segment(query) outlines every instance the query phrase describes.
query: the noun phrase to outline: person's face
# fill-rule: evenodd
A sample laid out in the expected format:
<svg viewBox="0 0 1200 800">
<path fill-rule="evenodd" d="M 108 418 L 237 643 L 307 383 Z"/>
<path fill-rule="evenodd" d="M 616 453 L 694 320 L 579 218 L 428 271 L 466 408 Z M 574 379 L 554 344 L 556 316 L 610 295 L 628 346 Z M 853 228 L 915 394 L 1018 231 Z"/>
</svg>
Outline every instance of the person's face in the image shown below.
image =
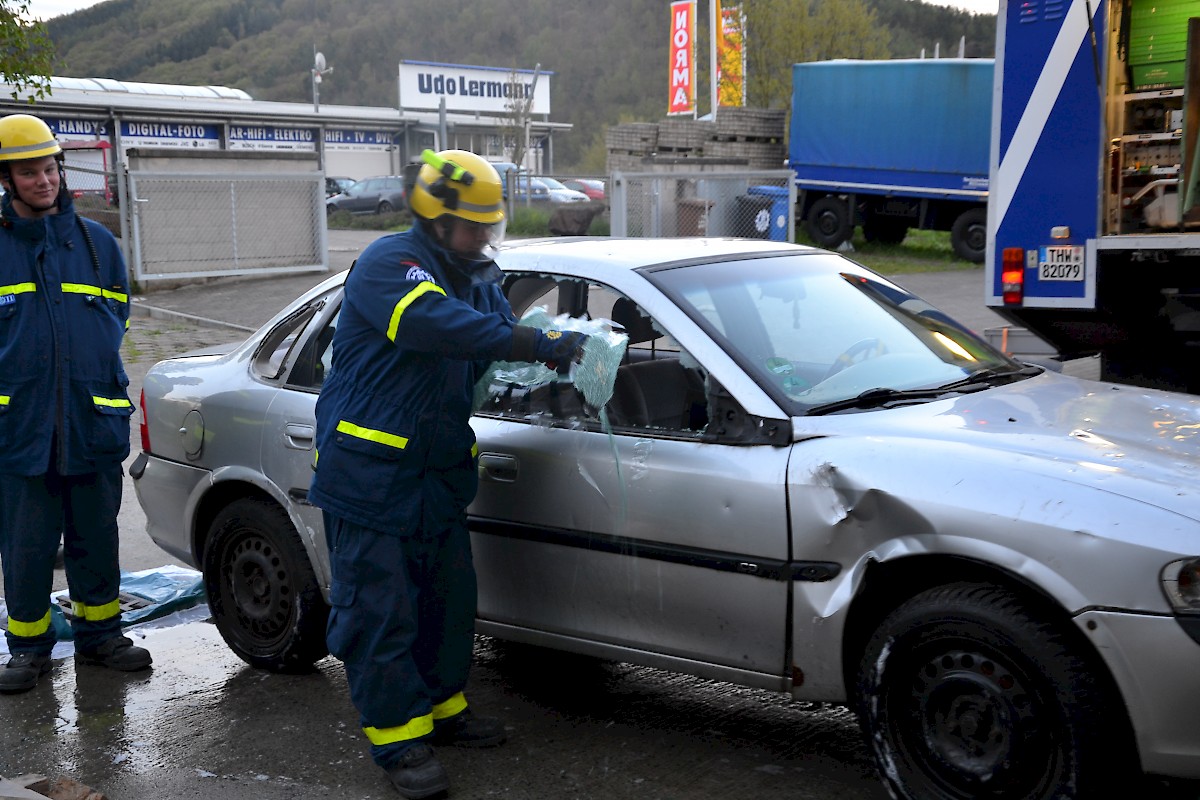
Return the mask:
<svg viewBox="0 0 1200 800">
<path fill-rule="evenodd" d="M 493 225 L 470 221 L 452 216 L 448 222 L 448 230 L 446 240 L 447 249 L 459 256 L 470 259 L 478 258 L 491 243 L 493 234 Z"/>
<path fill-rule="evenodd" d="M 10 164 L 10 178 L 6 183 L 6 190 L 12 194 L 13 206 L 19 216 L 34 218 L 40 217 L 57 212 L 57 202 L 60 186 L 60 176 L 57 161 L 52 155 L 40 158 L 14 162 Z"/>
</svg>

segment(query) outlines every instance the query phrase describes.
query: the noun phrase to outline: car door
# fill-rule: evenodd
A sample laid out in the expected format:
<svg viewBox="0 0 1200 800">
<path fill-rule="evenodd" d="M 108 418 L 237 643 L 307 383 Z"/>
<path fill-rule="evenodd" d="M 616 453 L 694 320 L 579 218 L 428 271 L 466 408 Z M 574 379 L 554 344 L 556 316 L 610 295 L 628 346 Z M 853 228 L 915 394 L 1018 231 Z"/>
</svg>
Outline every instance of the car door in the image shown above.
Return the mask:
<svg viewBox="0 0 1200 800">
<path fill-rule="evenodd" d="M 776 687 L 784 672 L 790 585 L 785 566 L 788 556 L 785 481 L 789 448 L 725 443 L 709 424 L 706 369 L 659 324 L 643 314 L 624 362 L 618 370 L 617 390 L 602 416 L 582 403 L 571 385 L 553 383 L 527 391 L 493 380 L 488 401 L 472 421 L 479 439 L 480 488 L 470 513 L 478 576 L 480 629 L 506 636 L 646 663 L 685 667 L 719 676 L 760 674 L 759 682 Z M 509 277 L 506 287 L 518 311 L 535 304 L 611 320 L 618 305 L 638 312 L 638 301 L 600 283 L 554 279 L 546 274 Z M 627 382 L 640 363 L 649 383 L 630 401 Z M 545 285 L 541 297 L 521 282 Z"/>
<path fill-rule="evenodd" d="M 282 323 L 268 339 L 277 341 L 275 348 L 283 353 L 278 362 L 276 378 L 281 384 L 263 416 L 262 471 L 287 499 L 286 505 L 312 558 L 317 578 L 324 589 L 329 585 L 328 556 L 320 510 L 308 502 L 308 490 L 312 479 L 315 441 L 315 404 L 332 356 L 331 344 L 340 309 L 343 288 L 337 286 L 321 297 L 315 299 L 302 311 Z"/>
</svg>

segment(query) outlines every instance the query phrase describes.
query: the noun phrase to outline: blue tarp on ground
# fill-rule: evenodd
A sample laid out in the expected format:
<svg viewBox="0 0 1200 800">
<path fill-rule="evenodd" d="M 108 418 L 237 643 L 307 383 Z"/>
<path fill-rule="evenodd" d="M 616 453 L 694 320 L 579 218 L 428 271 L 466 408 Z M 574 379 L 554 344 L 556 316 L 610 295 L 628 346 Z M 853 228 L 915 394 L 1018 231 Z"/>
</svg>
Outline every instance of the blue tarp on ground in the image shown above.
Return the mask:
<svg viewBox="0 0 1200 800">
<path fill-rule="evenodd" d="M 206 603 L 201 572 L 171 565 L 161 567 L 133 572 L 121 572 L 120 594 L 122 627 L 126 627 L 162 618 L 180 611 L 202 605 Z M 73 635 L 63 606 L 71 607 L 65 590 L 51 595 L 51 614 L 52 624 L 60 642 L 72 641 Z M 6 605 L 0 597 L 0 625 L 7 629 L 8 618 Z M 5 639 L 0 636 L 0 653 L 8 653 Z"/>
</svg>

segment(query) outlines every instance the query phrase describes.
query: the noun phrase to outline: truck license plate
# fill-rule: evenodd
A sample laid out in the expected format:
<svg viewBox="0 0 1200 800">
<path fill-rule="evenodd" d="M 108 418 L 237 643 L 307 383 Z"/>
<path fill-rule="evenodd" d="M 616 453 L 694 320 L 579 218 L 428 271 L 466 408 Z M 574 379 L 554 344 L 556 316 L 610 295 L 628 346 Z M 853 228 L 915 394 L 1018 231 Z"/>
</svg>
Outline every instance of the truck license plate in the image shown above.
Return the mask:
<svg viewBox="0 0 1200 800">
<path fill-rule="evenodd" d="M 1084 247 L 1076 246 L 1058 245 L 1060 246 L 1043 246 L 1039 248 L 1038 280 L 1043 281 L 1084 281 Z"/>
</svg>

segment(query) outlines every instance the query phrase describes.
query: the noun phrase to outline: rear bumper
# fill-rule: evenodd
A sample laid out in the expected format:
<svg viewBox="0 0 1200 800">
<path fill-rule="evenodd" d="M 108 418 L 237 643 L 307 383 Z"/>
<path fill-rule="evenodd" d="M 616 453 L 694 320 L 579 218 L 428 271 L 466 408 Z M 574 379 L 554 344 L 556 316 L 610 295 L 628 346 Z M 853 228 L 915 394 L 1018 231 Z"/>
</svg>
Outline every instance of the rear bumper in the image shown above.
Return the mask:
<svg viewBox="0 0 1200 800">
<path fill-rule="evenodd" d="M 145 514 L 149 537 L 163 550 L 192 567 L 199 568 L 194 558 L 192 544 L 194 539 L 192 525 L 196 503 L 203 486 L 211 482 L 211 474 L 209 470 L 169 461 L 143 452 L 137 456 L 129 470 L 138 500 Z"/>
</svg>

